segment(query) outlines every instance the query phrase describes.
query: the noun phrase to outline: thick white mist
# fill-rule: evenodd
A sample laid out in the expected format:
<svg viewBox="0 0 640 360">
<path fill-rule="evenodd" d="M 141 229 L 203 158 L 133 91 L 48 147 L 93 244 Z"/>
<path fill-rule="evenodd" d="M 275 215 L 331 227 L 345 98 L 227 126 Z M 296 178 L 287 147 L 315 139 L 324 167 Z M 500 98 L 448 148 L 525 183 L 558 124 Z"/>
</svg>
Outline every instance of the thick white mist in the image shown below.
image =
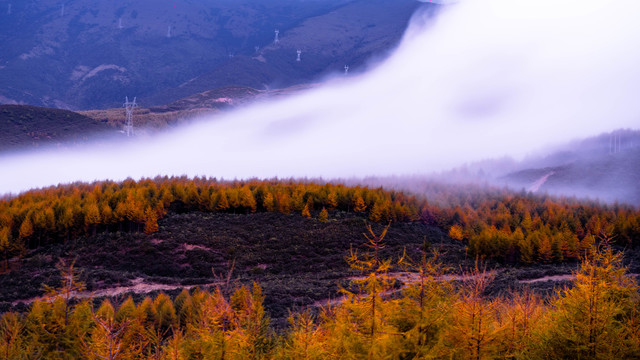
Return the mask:
<svg viewBox="0 0 640 360">
<path fill-rule="evenodd" d="M 208 119 L 161 136 L 133 144 L 95 147 L 82 150 L 24 154 L 0 158 L 0 192 L 15 192 L 31 188 L 82 180 L 138 178 L 160 175 L 202 175 L 228 178 L 309 176 L 336 177 L 421 173 L 444 169 L 477 160 L 508 155 L 518 158 L 544 146 L 623 127 L 638 128 L 640 116 L 640 21 L 640 3 L 624 0 L 467 0 L 448 8 L 426 27 L 420 13 L 412 23 L 402 44 L 388 60 L 360 77 L 331 81 L 318 89 L 281 101 L 258 105 L 213 119 Z"/>
</svg>

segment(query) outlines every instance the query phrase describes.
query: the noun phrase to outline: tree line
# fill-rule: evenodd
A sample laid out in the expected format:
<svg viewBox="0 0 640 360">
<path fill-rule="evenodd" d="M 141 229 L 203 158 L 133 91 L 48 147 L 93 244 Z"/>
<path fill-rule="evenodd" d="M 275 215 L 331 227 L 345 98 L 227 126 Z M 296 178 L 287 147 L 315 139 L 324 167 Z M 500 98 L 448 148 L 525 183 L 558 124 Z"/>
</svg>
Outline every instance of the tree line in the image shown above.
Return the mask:
<svg viewBox="0 0 640 360">
<path fill-rule="evenodd" d="M 60 242 L 105 231 L 143 231 L 150 235 L 158 230 L 158 221 L 170 211 L 177 212 L 201 211 L 206 212 L 229 212 L 243 214 L 259 211 L 276 212 L 286 214 L 297 213 L 310 218 L 312 213 L 323 221 L 327 219 L 328 211 L 334 210 L 360 213 L 377 222 L 404 222 L 418 219 L 420 204 L 416 197 L 398 192 L 330 184 L 321 185 L 302 181 L 257 181 L 221 181 L 205 178 L 165 177 L 137 181 L 129 180 L 121 182 L 103 181 L 91 183 L 77 183 L 29 191 L 18 196 L 0 201 L 0 250 L 6 258 L 22 250 Z"/>
<path fill-rule="evenodd" d="M 635 247 L 640 235 L 640 212 L 631 206 L 617 204 L 609 205 L 573 199 L 500 192 L 475 194 L 473 198 L 467 197 L 463 203 L 426 214 L 428 220 L 448 229 L 449 237 L 466 242 L 468 254 L 472 257 L 491 258 L 507 263 L 545 263 L 569 261 L 575 262 L 589 251 L 595 243 L 602 241 L 629 248 Z"/>
<path fill-rule="evenodd" d="M 28 249 L 107 231 L 143 231 L 150 235 L 158 230 L 158 221 L 171 212 L 229 212 L 243 214 L 257 212 L 297 213 L 305 217 L 326 221 L 332 211 L 356 212 L 374 222 L 382 223 L 416 221 L 440 227 L 452 238 L 465 243 L 470 257 L 489 258 L 508 263 L 521 263 L 577 261 L 596 242 L 602 240 L 628 247 L 636 246 L 634 240 L 640 238 L 640 212 L 632 207 L 513 192 L 508 190 L 448 185 L 431 185 L 427 195 L 412 195 L 398 191 L 330 183 L 320 184 L 309 181 L 276 180 L 223 181 L 209 178 L 157 177 L 138 181 L 129 179 L 122 182 L 104 181 L 63 185 L 25 192 L 17 196 L 0 200 L 0 251 L 5 260 Z"/>
</svg>

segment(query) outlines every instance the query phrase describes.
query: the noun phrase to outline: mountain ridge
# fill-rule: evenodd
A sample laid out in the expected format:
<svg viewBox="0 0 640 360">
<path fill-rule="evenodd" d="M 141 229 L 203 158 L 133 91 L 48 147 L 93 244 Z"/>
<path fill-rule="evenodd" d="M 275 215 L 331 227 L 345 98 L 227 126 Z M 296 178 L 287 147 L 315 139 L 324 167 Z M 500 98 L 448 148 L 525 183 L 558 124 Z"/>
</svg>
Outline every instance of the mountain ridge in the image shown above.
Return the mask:
<svg viewBox="0 0 640 360">
<path fill-rule="evenodd" d="M 340 72 L 346 63 L 355 70 L 377 56 L 383 56 L 400 40 L 408 22 L 416 9 L 425 5 L 413 0 L 387 0 L 269 1 L 248 0 L 240 4 L 232 1 L 201 1 L 180 0 L 161 5 L 149 0 L 134 2 L 67 1 L 63 15 L 60 2 L 49 0 L 36 3 L 14 4 L 11 14 L 0 13 L 0 47 L 6 49 L 0 57 L 0 103 L 19 103 L 78 110 L 101 109 L 118 106 L 124 96 L 137 96 L 143 106 L 156 106 L 211 89 L 230 85 L 251 87 L 259 89 L 284 87 L 313 81 L 332 73 Z M 280 43 L 273 44 L 275 28 L 280 30 Z M 302 62 L 296 62 L 296 49 L 303 49 Z M 5 8 L 7 1 L 1 1 L 0 8 Z"/>
</svg>

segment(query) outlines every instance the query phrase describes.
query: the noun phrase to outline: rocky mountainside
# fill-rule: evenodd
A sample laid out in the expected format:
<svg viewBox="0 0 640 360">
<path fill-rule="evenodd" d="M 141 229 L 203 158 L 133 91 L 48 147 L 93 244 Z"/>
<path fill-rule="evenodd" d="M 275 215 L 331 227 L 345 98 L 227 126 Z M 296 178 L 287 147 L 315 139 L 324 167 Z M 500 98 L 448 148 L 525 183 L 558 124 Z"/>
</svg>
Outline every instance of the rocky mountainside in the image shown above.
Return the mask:
<svg viewBox="0 0 640 360">
<path fill-rule="evenodd" d="M 163 105 L 193 94 L 228 85 L 246 86 L 259 89 L 284 87 L 309 82 L 331 73 L 342 73 L 344 65 L 349 64 L 354 71 L 364 67 L 370 59 L 383 55 L 397 43 L 416 9 L 421 6 L 437 6 L 410 0 L 269 0 L 246 0 L 241 2 L 229 0 L 178 0 L 163 2 L 148 0 L 128 1 L 70 0 L 63 2 L 56 0 L 24 1 L 0 0 L 0 89 L 0 103 L 17 103 L 73 109 L 101 109 L 120 105 L 125 96 L 136 96 L 143 106 Z M 274 43 L 275 29 L 279 29 L 279 43 Z M 302 51 L 300 62 L 296 61 L 298 49 Z"/>
</svg>

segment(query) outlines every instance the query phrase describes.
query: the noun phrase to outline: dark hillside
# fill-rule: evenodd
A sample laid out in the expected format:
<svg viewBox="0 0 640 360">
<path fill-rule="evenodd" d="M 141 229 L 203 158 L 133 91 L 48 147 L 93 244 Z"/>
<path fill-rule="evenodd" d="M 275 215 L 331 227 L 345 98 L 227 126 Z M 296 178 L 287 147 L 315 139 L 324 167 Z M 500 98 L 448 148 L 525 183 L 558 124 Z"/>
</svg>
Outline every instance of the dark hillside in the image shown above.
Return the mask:
<svg viewBox="0 0 640 360">
<path fill-rule="evenodd" d="M 85 142 L 93 136 L 108 131 L 113 133 L 113 129 L 105 124 L 74 112 L 64 110 L 44 108 L 32 106 L 12 105 L 0 105 L 0 151 L 49 145 L 74 144 Z"/>
<path fill-rule="evenodd" d="M 213 283 L 219 280 L 212 274 L 226 275 L 231 261 L 235 260 L 233 278 L 242 283 L 260 282 L 264 289 L 268 308 L 274 317 L 285 317 L 289 308 L 303 307 L 328 298 L 339 296 L 337 284 L 351 273 L 345 259 L 351 245 L 362 252 L 366 220 L 358 215 L 332 211 L 329 222 L 323 223 L 315 219 L 306 219 L 298 215 L 287 215 L 276 213 L 262 213 L 239 215 L 219 213 L 209 214 L 202 213 L 170 214 L 159 223 L 160 230 L 151 237 L 142 234 L 120 233 L 106 233 L 39 249 L 28 253 L 20 266 L 11 272 L 0 275 L 0 302 L 5 310 L 10 302 L 42 295 L 41 283 L 54 284 L 58 282 L 58 272 L 55 266 L 59 258 L 75 260 L 90 291 L 142 283 L 151 284 L 175 285 L 177 291 L 184 286 Z M 390 228 L 383 257 L 397 258 L 405 248 L 414 256 L 425 241 L 448 249 L 450 258 L 465 257 L 463 244 L 452 242 L 440 229 L 418 223 L 398 223 Z M 373 229 L 378 232 L 383 228 L 376 224 Z"/>
<path fill-rule="evenodd" d="M 350 269 L 345 259 L 352 247 L 359 252 L 366 251 L 363 234 L 368 220 L 356 214 L 336 211 L 330 212 L 329 221 L 324 223 L 314 218 L 306 219 L 297 214 L 263 213 L 247 214 L 213 213 L 171 213 L 159 222 L 159 231 L 151 236 L 138 233 L 104 233 L 28 251 L 20 262 L 11 261 L 12 271 L 0 274 L 0 312 L 13 308 L 23 309 L 30 300 L 43 294 L 42 284 L 56 285 L 60 280 L 57 265 L 58 259 L 75 260 L 82 281 L 87 284 L 88 293 L 100 297 L 109 296 L 118 303 L 131 293 L 138 302 L 145 296 L 163 291 L 175 297 L 183 288 L 192 289 L 196 286 L 207 289 L 223 283 L 231 264 L 235 259 L 232 280 L 237 285 L 258 281 L 264 290 L 266 308 L 277 326 L 282 326 L 289 310 L 298 310 L 339 296 L 339 285 L 348 286 L 346 278 L 359 274 Z M 451 239 L 438 227 L 413 222 L 392 224 L 387 235 L 382 257 L 396 261 L 405 249 L 412 258 L 418 259 L 423 245 L 441 252 L 441 260 L 454 274 L 474 262 L 465 255 L 465 243 Z M 549 294 L 553 289 L 566 283 L 567 275 L 558 276 L 563 282 L 553 281 L 554 275 L 571 273 L 576 264 L 551 264 L 520 267 L 501 267 L 489 261 L 487 269 L 495 269 L 496 279 L 487 291 L 495 295 L 527 285 L 542 294 Z M 637 261 L 638 253 L 628 248 L 628 261 Z M 374 232 L 379 233 L 384 226 L 373 223 Z"/>
<path fill-rule="evenodd" d="M 102 109 L 120 105 L 125 96 L 136 96 L 143 106 L 163 105 L 184 97 L 218 87 L 234 85 L 248 86 L 260 89 L 304 83 L 330 72 L 340 72 L 344 64 L 351 64 L 355 72 L 373 56 L 386 54 L 397 43 L 414 11 L 421 6 L 435 6 L 412 0 L 335 0 L 313 1 L 272 0 L 224 1 L 205 0 L 201 1 L 181 0 L 166 2 L 147 0 L 123 2 L 90 0 L 64 2 L 64 12 L 61 1 L 13 2 L 11 13 L 6 12 L 9 1 L 0 1 L 0 95 L 0 103 L 18 103 L 74 109 Z M 280 29 L 281 43 L 274 44 L 274 29 Z M 296 63 L 296 49 L 304 51 L 302 62 Z"/>
<path fill-rule="evenodd" d="M 378 57 L 384 56 L 395 47 L 401 38 L 412 15 L 420 5 L 417 1 L 361 0 L 357 0 L 326 13 L 311 17 L 290 27 L 280 28 L 280 40 L 278 44 L 269 42 L 256 52 L 248 53 L 238 53 L 232 58 L 209 72 L 188 81 L 177 88 L 160 91 L 148 100 L 155 104 L 167 103 L 177 96 L 183 97 L 217 87 L 229 85 L 247 86 L 259 89 L 274 87 L 280 88 L 313 81 L 325 75 L 342 73 L 344 65 L 349 65 L 353 71 L 362 70 L 368 63 Z M 302 50 L 301 61 L 296 61 L 296 50 Z"/>
</svg>

